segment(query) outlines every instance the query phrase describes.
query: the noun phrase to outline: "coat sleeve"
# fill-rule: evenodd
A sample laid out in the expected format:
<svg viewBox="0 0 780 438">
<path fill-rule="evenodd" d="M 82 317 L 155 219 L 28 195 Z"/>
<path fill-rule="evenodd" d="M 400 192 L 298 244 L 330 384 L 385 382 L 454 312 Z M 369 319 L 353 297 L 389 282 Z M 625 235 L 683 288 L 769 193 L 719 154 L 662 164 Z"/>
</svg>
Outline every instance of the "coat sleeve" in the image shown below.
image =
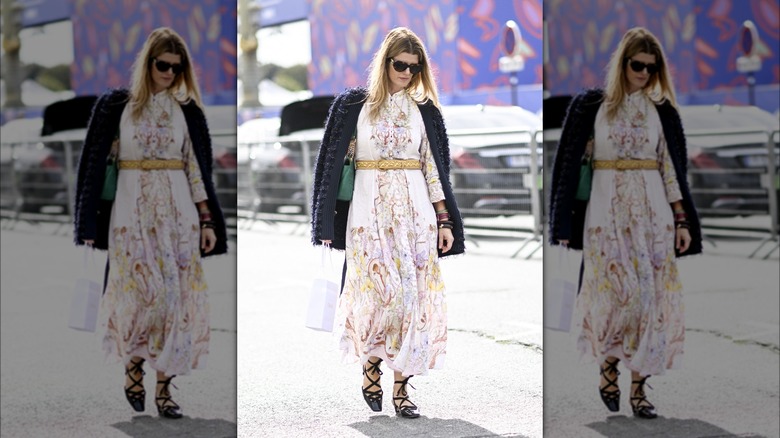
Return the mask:
<svg viewBox="0 0 780 438">
<path fill-rule="evenodd" d="M 102 186 L 106 166 L 105 162 L 110 150 L 104 147 L 105 139 L 113 136 L 111 124 L 108 115 L 110 109 L 111 95 L 107 92 L 99 98 L 93 107 L 91 116 L 88 124 L 87 133 L 78 163 L 74 209 L 74 240 L 77 245 L 83 245 L 85 240 L 95 240 L 97 236 L 97 219 L 98 199 Z"/>
<path fill-rule="evenodd" d="M 579 147 L 579 138 L 583 137 L 582 132 L 587 129 L 585 119 L 582 115 L 584 95 L 580 94 L 574 97 L 567 110 L 553 163 L 550 196 L 549 227 L 551 244 L 558 244 L 560 240 L 570 240 L 572 236 L 572 204 L 579 172 L 579 166 L 582 154 Z"/>
<path fill-rule="evenodd" d="M 209 130 L 204 113 L 193 101 L 182 107 L 185 111 L 185 117 L 192 145 L 200 170 L 202 182 L 206 190 L 208 207 L 214 222 L 217 241 L 213 250 L 208 253 L 201 252 L 202 258 L 226 253 L 228 249 L 227 241 L 228 239 L 226 223 L 216 192 L 213 180 L 213 154 Z"/>
<path fill-rule="evenodd" d="M 343 94 L 335 99 L 331 105 L 325 124 L 325 131 L 319 149 L 314 169 L 311 208 L 311 238 L 314 245 L 320 245 L 322 240 L 333 240 L 335 232 L 332 219 L 324 218 L 321 210 L 330 185 L 330 175 L 334 171 L 336 144 L 340 137 L 340 130 L 345 111 L 344 104 L 345 98 Z"/>
</svg>

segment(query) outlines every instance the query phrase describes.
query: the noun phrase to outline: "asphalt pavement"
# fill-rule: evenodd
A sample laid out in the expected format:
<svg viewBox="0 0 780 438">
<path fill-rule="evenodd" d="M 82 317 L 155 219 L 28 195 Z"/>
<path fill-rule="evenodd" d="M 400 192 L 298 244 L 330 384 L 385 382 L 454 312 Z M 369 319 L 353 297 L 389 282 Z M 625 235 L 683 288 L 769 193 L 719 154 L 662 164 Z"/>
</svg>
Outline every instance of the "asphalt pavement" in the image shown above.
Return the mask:
<svg viewBox="0 0 780 438">
<path fill-rule="evenodd" d="M 236 302 L 235 247 L 226 255 L 205 259 L 204 266 L 211 306 L 211 332 L 210 353 L 206 368 L 174 379 L 173 398 L 182 406 L 185 417 L 180 420 L 169 420 L 158 417 L 154 403 L 155 372 L 147 367 L 145 382 L 147 392 L 145 413 L 136 414 L 125 400 L 123 367 L 116 363 L 106 363 L 101 346 L 101 333 L 82 332 L 68 328 L 69 310 L 75 279 L 83 273 L 83 250 L 72 245 L 71 225 L 14 223 L 3 219 L 0 237 L 0 316 L 0 389 L 0 435 L 4 438 L 40 437 L 75 438 L 99 437 L 104 438 L 123 437 L 146 438 L 181 437 L 207 438 L 236 437 Z M 98 252 L 94 262 L 88 261 L 87 274 L 100 280 L 105 261 L 105 252 Z"/>
<path fill-rule="evenodd" d="M 533 245 L 528 245 L 517 258 L 510 258 L 521 246 L 519 241 L 504 240 L 469 242 L 467 255 L 442 260 L 441 264 L 447 295 L 449 333 L 445 368 L 412 378 L 411 398 L 421 409 L 422 417 L 412 420 L 396 417 L 391 404 L 392 373 L 387 370 L 381 381 L 385 393 L 383 413 L 373 413 L 364 402 L 361 393 L 361 367 L 355 363 L 343 363 L 331 334 L 305 328 L 304 323 L 311 284 L 320 269 L 320 251 L 309 244 L 308 226 L 274 225 L 239 223 L 239 307 L 238 424 L 240 437 L 373 437 L 542 437 L 542 274 L 541 251 L 527 261 L 522 258 L 531 253 Z M 343 253 L 333 252 L 333 263 L 339 271 L 343 261 Z"/>
<path fill-rule="evenodd" d="M 678 265 L 683 286 L 686 334 L 682 367 L 648 379 L 652 389 L 646 390 L 649 400 L 656 406 L 659 417 L 653 420 L 633 418 L 629 404 L 630 372 L 621 366 L 620 387 L 622 391 L 620 411 L 611 414 L 602 403 L 598 393 L 599 378 L 597 364 L 588 358 L 581 358 L 576 348 L 577 328 L 567 332 L 545 329 L 544 372 L 544 436 L 559 438 L 632 438 L 636 437 L 695 438 L 727 437 L 780 438 L 780 335 L 778 331 L 780 284 L 777 250 L 766 260 L 747 258 L 760 245 L 758 240 L 718 240 L 705 242 L 703 255 L 681 259 Z M 558 264 L 570 268 L 570 277 L 575 279 L 580 257 L 580 252 L 568 251 L 562 260 L 556 251 L 545 248 L 545 276 L 552 276 L 558 271 L 552 267 Z M 766 246 L 758 255 L 763 256 L 772 246 Z"/>
</svg>

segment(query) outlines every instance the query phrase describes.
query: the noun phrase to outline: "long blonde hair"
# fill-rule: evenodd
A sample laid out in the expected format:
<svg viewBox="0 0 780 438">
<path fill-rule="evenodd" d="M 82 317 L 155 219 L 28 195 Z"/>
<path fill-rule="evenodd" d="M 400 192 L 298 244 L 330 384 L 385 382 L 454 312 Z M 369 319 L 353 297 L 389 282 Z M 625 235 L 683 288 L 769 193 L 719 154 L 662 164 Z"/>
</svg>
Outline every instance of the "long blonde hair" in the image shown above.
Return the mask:
<svg viewBox="0 0 780 438">
<path fill-rule="evenodd" d="M 377 119 L 388 98 L 390 91 L 390 84 L 388 69 L 392 68 L 389 60 L 403 53 L 407 53 L 418 56 L 419 62 L 423 67 L 421 72 L 412 76 L 407 89 L 414 100 L 419 103 L 424 103 L 430 101 L 436 106 L 440 106 L 436 87 L 426 50 L 419 37 L 409 29 L 404 27 L 398 27 L 391 30 L 386 36 L 381 46 L 375 54 L 369 67 L 368 94 L 366 102 L 370 104 L 369 119 L 373 121 Z"/>
<path fill-rule="evenodd" d="M 658 104 L 668 100 L 673 106 L 677 106 L 676 98 L 663 49 L 657 38 L 645 28 L 635 27 L 626 32 L 617 48 L 611 55 L 605 86 L 605 101 L 608 121 L 614 119 L 624 98 L 628 92 L 628 84 L 626 73 L 629 58 L 643 52 L 655 56 L 658 70 L 655 74 L 651 75 L 644 89 L 652 100 Z"/>
<path fill-rule="evenodd" d="M 132 79 L 130 93 L 130 103 L 132 107 L 131 115 L 134 120 L 138 119 L 153 93 L 153 80 L 151 74 L 152 60 L 166 52 L 180 56 L 183 69 L 181 73 L 175 76 L 170 89 L 179 102 L 186 103 L 193 101 L 202 109 L 201 95 L 187 46 L 181 36 L 172 29 L 165 27 L 160 27 L 150 33 L 142 49 L 137 55 L 133 65 Z"/>
</svg>

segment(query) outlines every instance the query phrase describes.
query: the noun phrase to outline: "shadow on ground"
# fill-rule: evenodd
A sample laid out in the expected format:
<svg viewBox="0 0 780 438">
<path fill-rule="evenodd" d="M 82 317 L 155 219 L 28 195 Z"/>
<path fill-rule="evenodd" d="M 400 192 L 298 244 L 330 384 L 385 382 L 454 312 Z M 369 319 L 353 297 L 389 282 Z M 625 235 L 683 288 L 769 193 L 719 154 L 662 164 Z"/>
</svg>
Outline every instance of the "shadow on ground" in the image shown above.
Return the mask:
<svg viewBox="0 0 780 438">
<path fill-rule="evenodd" d="M 623 416 L 611 416 L 604 421 L 592 423 L 585 425 L 608 438 L 633 438 L 639 436 L 645 437 L 684 438 L 704 438 L 708 437 L 729 438 L 767 438 L 759 435 L 737 435 L 712 424 L 696 419 L 687 419 L 667 418 L 660 416 L 652 420 Z"/>
<path fill-rule="evenodd" d="M 132 421 L 115 423 L 111 426 L 125 433 L 130 437 L 137 438 L 156 438 L 179 437 L 204 438 L 233 438 L 237 436 L 237 424 L 221 419 L 209 419 L 184 417 L 177 420 L 168 419 L 147 415 L 133 417 Z"/>
<path fill-rule="evenodd" d="M 362 433 L 367 437 L 372 438 L 424 437 L 435 438 L 484 438 L 494 437 L 509 438 L 525 438 L 518 434 L 507 434 L 499 435 L 473 423 L 457 419 L 441 419 L 422 416 L 416 419 L 405 419 L 392 416 L 382 415 L 372 417 L 367 421 L 350 424 L 349 426 Z"/>
</svg>

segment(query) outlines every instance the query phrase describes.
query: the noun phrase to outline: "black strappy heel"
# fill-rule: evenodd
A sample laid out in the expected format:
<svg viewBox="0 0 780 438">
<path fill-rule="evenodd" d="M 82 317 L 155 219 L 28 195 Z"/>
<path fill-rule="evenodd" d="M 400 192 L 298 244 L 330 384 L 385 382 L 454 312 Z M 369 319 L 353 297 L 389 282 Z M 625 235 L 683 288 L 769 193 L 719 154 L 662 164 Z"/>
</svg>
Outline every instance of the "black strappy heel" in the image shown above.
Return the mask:
<svg viewBox="0 0 780 438">
<path fill-rule="evenodd" d="M 605 360 L 606 367 L 600 367 L 600 374 L 608 383 L 604 386 L 599 388 L 600 396 L 602 401 L 611 412 L 618 412 L 620 405 L 620 390 L 618 384 L 618 377 L 620 373 L 617 368 L 617 365 L 620 359 L 616 359 L 613 363 Z M 614 373 L 615 378 L 611 379 L 607 376 L 606 372 Z M 611 387 L 616 388 L 611 390 Z"/>
<path fill-rule="evenodd" d="M 644 392 L 644 386 L 646 381 L 650 376 L 648 375 L 641 379 L 632 381 L 632 384 L 637 384 L 637 388 L 632 391 L 631 404 L 634 416 L 646 419 L 653 419 L 657 417 L 654 405 L 648 401 Z M 649 384 L 647 386 L 652 389 Z"/>
<path fill-rule="evenodd" d="M 169 385 L 172 385 L 171 380 L 176 376 L 172 376 L 165 380 L 159 381 L 158 380 L 157 385 L 163 385 L 162 390 L 157 392 L 156 403 L 159 415 L 166 418 L 173 419 L 177 419 L 182 418 L 181 408 L 177 403 L 173 401 L 169 389 Z M 175 389 L 177 387 L 173 385 Z"/>
<path fill-rule="evenodd" d="M 383 374 L 379 367 L 382 361 L 380 359 L 375 362 L 371 362 L 370 359 L 366 361 L 368 366 L 364 365 L 363 368 L 363 374 L 368 380 L 370 382 L 368 386 L 362 388 L 363 397 L 366 402 L 373 412 L 382 412 L 382 403 L 383 391 L 380 384 L 381 375 Z M 371 379 L 369 372 L 372 374 L 380 374 L 375 380 Z M 377 387 L 377 390 L 371 390 L 372 387 Z"/>
<path fill-rule="evenodd" d="M 396 414 L 396 415 L 405 418 L 417 418 L 420 416 L 418 407 L 414 403 L 409 400 L 407 391 L 405 390 L 409 380 L 412 376 L 410 376 L 401 381 L 395 381 L 395 384 L 399 384 L 401 385 L 398 391 L 394 393 L 393 402 Z M 397 399 L 402 401 L 400 403 L 396 404 Z M 408 385 L 414 388 L 411 384 Z"/>
<path fill-rule="evenodd" d="M 137 362 L 133 362 L 131 358 L 125 369 L 125 373 L 130 379 L 132 383 L 129 387 L 124 388 L 125 395 L 132 408 L 137 412 L 143 412 L 145 409 L 145 390 L 143 386 L 143 376 L 146 374 L 142 368 L 144 361 L 143 359 Z M 136 380 L 132 375 L 139 373 L 140 371 L 141 377 Z M 134 390 L 135 386 L 141 389 L 139 390 Z"/>
</svg>

